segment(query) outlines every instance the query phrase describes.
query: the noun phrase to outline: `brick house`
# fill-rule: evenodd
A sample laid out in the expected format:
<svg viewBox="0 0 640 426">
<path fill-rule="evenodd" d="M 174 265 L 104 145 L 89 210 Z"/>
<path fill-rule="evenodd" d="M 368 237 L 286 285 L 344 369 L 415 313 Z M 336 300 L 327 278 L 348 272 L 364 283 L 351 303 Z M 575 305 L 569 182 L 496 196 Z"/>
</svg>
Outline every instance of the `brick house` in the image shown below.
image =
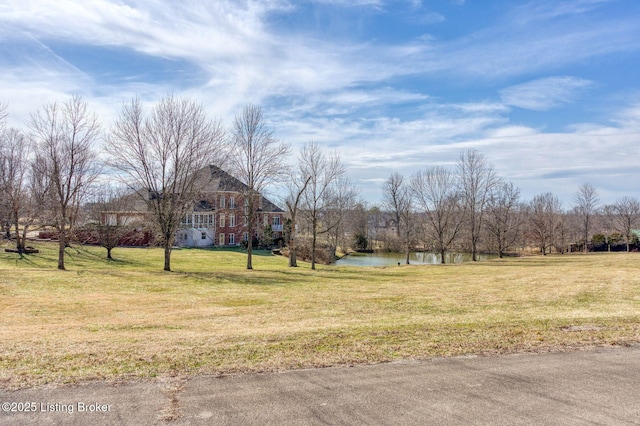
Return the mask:
<svg viewBox="0 0 640 426">
<path fill-rule="evenodd" d="M 200 196 L 180 222 L 180 229 L 176 232 L 174 245 L 182 247 L 237 246 L 249 238 L 246 231 L 245 213 L 243 193 L 249 188 L 238 179 L 216 166 L 210 165 L 196 172 L 199 176 L 195 182 Z M 128 195 L 130 208 L 126 211 L 114 211 L 102 212 L 101 223 L 105 225 L 112 224 L 143 223 L 148 220 L 146 216 L 147 206 L 139 193 Z M 262 195 L 259 199 L 257 211 L 259 215 L 254 238 L 259 238 L 267 225 L 271 225 L 274 240 L 282 237 L 284 211 Z"/>
<path fill-rule="evenodd" d="M 238 179 L 216 166 L 210 165 L 197 172 L 199 176 L 197 182 L 200 188 L 200 199 L 194 203 L 193 207 L 183 218 L 181 222 L 181 228 L 176 234 L 175 244 L 184 247 L 226 246 L 236 246 L 250 239 L 246 230 L 245 205 L 243 194 L 247 191 L 248 187 Z M 271 226 L 274 239 L 282 238 L 284 211 L 266 198 L 260 195 L 258 202 L 257 210 L 258 214 L 256 231 L 252 238 L 260 238 L 263 231 L 267 225 Z"/>
</svg>

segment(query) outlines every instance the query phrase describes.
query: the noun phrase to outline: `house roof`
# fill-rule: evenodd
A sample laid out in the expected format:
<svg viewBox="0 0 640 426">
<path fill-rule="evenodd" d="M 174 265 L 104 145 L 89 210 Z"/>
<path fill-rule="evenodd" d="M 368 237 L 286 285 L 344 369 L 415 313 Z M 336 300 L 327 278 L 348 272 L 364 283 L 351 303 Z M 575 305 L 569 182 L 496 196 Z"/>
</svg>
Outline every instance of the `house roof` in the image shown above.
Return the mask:
<svg viewBox="0 0 640 426">
<path fill-rule="evenodd" d="M 218 192 L 232 192 L 241 193 L 248 190 L 248 186 L 232 175 L 215 165 L 209 165 L 195 173 L 199 175 L 197 178 L 196 185 L 199 186 L 204 194 L 212 194 Z M 268 212 L 283 212 L 285 211 L 263 196 L 261 202 L 263 211 Z"/>
</svg>

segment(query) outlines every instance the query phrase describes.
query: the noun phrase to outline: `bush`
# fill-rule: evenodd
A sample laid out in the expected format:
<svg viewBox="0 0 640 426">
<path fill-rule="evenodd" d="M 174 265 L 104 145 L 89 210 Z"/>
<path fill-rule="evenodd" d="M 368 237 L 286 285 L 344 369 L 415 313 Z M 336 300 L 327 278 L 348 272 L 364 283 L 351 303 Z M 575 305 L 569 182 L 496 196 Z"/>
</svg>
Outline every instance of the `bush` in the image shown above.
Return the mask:
<svg viewBox="0 0 640 426">
<path fill-rule="evenodd" d="M 323 264 L 332 264 L 335 260 L 335 255 L 332 248 L 327 244 L 317 243 L 316 248 L 316 263 Z M 296 251 L 297 259 L 302 261 L 311 262 L 312 244 L 311 240 L 303 239 L 296 239 Z"/>
</svg>

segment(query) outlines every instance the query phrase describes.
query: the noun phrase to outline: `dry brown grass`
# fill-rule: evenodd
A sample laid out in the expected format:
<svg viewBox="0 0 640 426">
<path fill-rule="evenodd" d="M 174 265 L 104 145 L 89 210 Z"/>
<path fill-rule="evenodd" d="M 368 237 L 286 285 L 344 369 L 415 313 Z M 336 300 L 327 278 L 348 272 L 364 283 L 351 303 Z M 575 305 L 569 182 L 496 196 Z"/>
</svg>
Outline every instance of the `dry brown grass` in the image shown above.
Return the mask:
<svg viewBox="0 0 640 426">
<path fill-rule="evenodd" d="M 69 249 L 68 271 L 55 271 L 55 247 L 42 244 L 42 253 L 19 260 L 16 255 L 0 253 L 0 387 L 9 388 L 97 379 L 117 380 L 155 377 L 163 375 L 217 374 L 381 362 L 405 358 L 558 350 L 605 345 L 625 345 L 640 342 L 640 254 L 605 254 L 520 258 L 461 265 L 364 268 L 321 266 L 313 272 L 304 264 L 298 269 L 286 268 L 286 259 L 267 255 L 254 258 L 255 271 L 245 271 L 242 253 L 210 250 L 177 250 L 173 256 L 174 273 L 162 273 L 162 252 L 155 249 L 115 249 L 116 262 L 104 261 L 104 250 L 91 247 Z"/>
</svg>

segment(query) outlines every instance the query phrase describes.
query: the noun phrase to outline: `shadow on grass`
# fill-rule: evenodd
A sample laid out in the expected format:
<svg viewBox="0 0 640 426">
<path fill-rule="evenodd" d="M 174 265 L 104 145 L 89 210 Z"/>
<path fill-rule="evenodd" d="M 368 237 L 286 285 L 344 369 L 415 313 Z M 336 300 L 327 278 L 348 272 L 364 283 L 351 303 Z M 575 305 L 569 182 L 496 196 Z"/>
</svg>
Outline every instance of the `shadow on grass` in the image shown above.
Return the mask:
<svg viewBox="0 0 640 426">
<path fill-rule="evenodd" d="M 247 255 L 247 250 L 239 247 L 207 247 L 199 248 L 193 247 L 195 248 L 177 248 L 172 250 L 174 250 L 187 252 L 192 250 L 195 252 L 203 252 L 230 253 L 235 253 L 245 255 Z M 252 256 L 271 257 L 275 256 L 271 250 L 257 249 L 253 249 Z"/>
</svg>

